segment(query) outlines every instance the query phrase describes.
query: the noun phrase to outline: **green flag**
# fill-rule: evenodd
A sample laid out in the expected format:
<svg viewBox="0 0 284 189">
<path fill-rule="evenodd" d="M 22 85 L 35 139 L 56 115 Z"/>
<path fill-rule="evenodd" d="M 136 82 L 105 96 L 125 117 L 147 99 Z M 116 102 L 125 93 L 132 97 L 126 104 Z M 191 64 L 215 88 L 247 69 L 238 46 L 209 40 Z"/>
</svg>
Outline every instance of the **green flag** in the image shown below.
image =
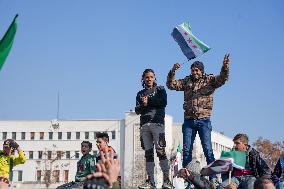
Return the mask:
<svg viewBox="0 0 284 189">
<path fill-rule="evenodd" d="M 13 21 L 9 27 L 7 31 L 3 37 L 0 42 L 0 71 L 9 53 L 13 43 L 17 28 L 16 17 L 17 19 L 18 15 L 16 15 Z"/>
<path fill-rule="evenodd" d="M 220 159 L 232 158 L 233 160 L 233 167 L 240 169 L 244 169 L 245 168 L 246 160 L 246 156 L 247 156 L 246 152 L 238 151 L 222 151 L 221 153 L 221 157 Z"/>
</svg>

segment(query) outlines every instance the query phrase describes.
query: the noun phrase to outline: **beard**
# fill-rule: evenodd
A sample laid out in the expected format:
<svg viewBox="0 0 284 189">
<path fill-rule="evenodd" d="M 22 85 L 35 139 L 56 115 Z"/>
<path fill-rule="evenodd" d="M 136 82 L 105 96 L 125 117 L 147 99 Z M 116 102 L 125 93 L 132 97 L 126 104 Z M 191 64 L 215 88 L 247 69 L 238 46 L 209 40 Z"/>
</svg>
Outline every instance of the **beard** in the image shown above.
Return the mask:
<svg viewBox="0 0 284 189">
<path fill-rule="evenodd" d="M 194 81 L 198 81 L 202 76 L 196 75 L 191 75 L 192 80 Z"/>
</svg>

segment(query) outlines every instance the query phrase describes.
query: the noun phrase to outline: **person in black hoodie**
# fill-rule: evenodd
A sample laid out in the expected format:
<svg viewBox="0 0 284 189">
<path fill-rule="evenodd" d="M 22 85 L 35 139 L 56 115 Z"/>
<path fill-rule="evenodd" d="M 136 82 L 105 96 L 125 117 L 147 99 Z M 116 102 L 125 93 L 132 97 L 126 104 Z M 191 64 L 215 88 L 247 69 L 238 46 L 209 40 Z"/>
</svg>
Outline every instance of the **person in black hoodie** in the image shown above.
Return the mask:
<svg viewBox="0 0 284 189">
<path fill-rule="evenodd" d="M 146 170 L 148 177 L 145 183 L 138 187 L 142 189 L 145 188 L 155 188 L 154 177 L 154 144 L 156 150 L 157 156 L 159 159 L 160 165 L 163 172 L 163 184 L 162 188 L 166 189 L 172 187 L 169 177 L 169 165 L 165 150 L 166 145 L 165 134 L 165 125 L 164 121 L 165 115 L 165 108 L 167 104 L 167 96 L 165 88 L 162 86 L 157 86 L 154 70 L 150 69 L 145 69 L 142 75 L 141 83 L 144 89 L 138 92 L 136 98 L 136 105 L 135 110 L 136 114 L 140 115 L 140 138 L 142 147 L 145 152 L 146 166 Z"/>
</svg>

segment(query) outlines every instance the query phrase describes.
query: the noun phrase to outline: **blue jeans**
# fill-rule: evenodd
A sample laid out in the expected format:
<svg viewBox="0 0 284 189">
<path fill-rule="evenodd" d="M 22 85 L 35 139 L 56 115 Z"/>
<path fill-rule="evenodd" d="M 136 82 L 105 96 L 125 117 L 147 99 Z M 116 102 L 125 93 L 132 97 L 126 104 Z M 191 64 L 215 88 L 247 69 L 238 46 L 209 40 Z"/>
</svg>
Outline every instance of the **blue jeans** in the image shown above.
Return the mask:
<svg viewBox="0 0 284 189">
<path fill-rule="evenodd" d="M 193 145 L 197 132 L 199 134 L 203 150 L 206 158 L 207 164 L 209 164 L 215 160 L 212 147 L 211 138 L 211 133 L 212 129 L 211 122 L 209 118 L 205 118 L 207 119 L 185 119 L 182 127 L 183 137 L 183 167 L 186 167 L 192 160 L 192 155 Z"/>
<path fill-rule="evenodd" d="M 276 189 L 284 189 L 284 181 L 279 181 L 281 182 L 277 182 L 276 185 L 275 183 Z"/>
<path fill-rule="evenodd" d="M 254 176 L 246 175 L 248 176 L 244 176 L 234 177 L 234 175 L 231 179 L 231 184 L 235 185 L 237 188 L 246 189 L 253 189 L 254 187 L 254 183 L 256 179 Z M 229 184 L 229 179 L 228 179 L 224 181 L 216 188 L 219 189 L 225 189 Z"/>
</svg>

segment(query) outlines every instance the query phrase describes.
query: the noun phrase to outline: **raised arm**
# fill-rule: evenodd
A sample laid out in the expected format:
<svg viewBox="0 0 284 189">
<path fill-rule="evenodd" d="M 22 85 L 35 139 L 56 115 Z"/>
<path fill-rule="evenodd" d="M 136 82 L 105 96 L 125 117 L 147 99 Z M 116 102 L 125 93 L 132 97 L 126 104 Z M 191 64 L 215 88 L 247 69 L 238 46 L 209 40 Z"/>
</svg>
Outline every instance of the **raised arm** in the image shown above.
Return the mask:
<svg viewBox="0 0 284 189">
<path fill-rule="evenodd" d="M 24 153 L 20 148 L 18 144 L 14 141 L 12 141 L 10 145 L 11 145 L 12 148 L 17 150 L 18 152 L 18 156 L 14 156 L 13 161 L 13 166 L 19 165 L 20 164 L 24 164 L 26 162 L 26 158 Z"/>
<path fill-rule="evenodd" d="M 18 156 L 13 159 L 13 166 L 19 165 L 20 164 L 24 164 L 26 162 L 26 158 L 24 153 L 18 146 L 17 150 L 18 152 Z"/>
<path fill-rule="evenodd" d="M 175 74 L 176 70 L 180 68 L 180 64 L 179 63 L 175 63 L 177 64 L 174 64 L 172 68 L 169 72 L 167 78 L 167 84 L 166 82 L 167 87 L 171 90 L 182 91 L 184 90 L 184 81 L 183 79 L 177 80 L 175 78 Z"/>
<path fill-rule="evenodd" d="M 212 76 L 211 80 L 211 84 L 215 87 L 213 88 L 217 88 L 225 84 L 226 80 L 227 81 L 229 77 L 229 65 L 230 63 L 229 54 L 225 54 L 222 67 L 219 75 L 216 76 Z"/>
</svg>

